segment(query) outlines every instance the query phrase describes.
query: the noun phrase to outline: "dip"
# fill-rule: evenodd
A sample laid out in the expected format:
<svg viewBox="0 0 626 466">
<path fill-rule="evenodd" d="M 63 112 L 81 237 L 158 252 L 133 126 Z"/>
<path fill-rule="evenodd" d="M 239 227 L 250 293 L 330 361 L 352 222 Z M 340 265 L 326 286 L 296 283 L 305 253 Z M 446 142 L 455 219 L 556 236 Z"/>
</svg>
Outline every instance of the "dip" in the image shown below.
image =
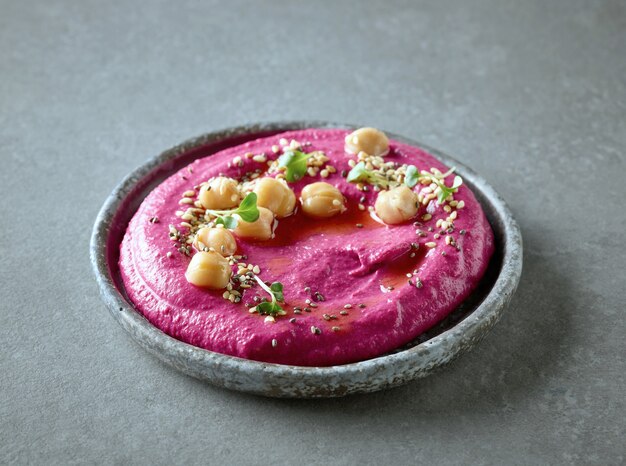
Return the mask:
<svg viewBox="0 0 626 466">
<path fill-rule="evenodd" d="M 485 272 L 494 249 L 493 233 L 476 198 L 442 163 L 421 149 L 391 140 L 385 147 L 370 144 L 367 149 L 381 156 L 359 152 L 359 141 L 348 138 L 350 130 L 308 129 L 258 139 L 197 160 L 164 181 L 147 196 L 130 222 L 120 248 L 120 270 L 127 294 L 136 307 L 152 324 L 176 339 L 211 351 L 264 362 L 309 366 L 325 366 L 343 364 L 379 356 L 406 344 L 446 317 L 472 292 Z M 273 237 L 263 240 L 238 237 L 235 228 L 236 253 L 224 254 L 230 280 L 225 288 L 213 289 L 189 283 L 186 273 L 193 256 L 200 254 L 193 238 L 200 222 L 215 226 L 215 218 L 208 214 L 199 200 L 202 187 L 220 175 L 237 181 L 242 200 L 265 176 L 282 179 L 290 172 L 277 163 L 289 154 L 313 154 L 304 159 L 305 172 L 298 181 L 286 183 L 297 199 L 294 213 L 271 222 Z M 304 187 L 319 182 L 329 183 L 343 196 L 337 212 L 327 218 L 313 217 L 303 212 Z M 415 182 L 407 189 L 418 201 L 401 206 L 400 215 L 415 215 L 399 223 L 387 224 L 376 198 L 389 189 L 406 186 L 411 172 Z M 228 226 L 235 214 L 223 213 L 220 222 Z M 266 311 L 274 300 L 280 312 Z M 451 193 L 442 201 L 441 185 Z"/>
</svg>

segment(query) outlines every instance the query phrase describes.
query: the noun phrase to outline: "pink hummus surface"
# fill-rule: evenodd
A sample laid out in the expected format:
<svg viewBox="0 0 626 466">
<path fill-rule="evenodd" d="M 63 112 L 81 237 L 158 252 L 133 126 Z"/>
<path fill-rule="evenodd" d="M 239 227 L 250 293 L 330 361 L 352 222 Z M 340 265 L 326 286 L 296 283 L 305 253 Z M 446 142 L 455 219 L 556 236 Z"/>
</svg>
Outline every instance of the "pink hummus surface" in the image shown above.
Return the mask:
<svg viewBox="0 0 626 466">
<path fill-rule="evenodd" d="M 444 243 L 445 234 L 435 240 L 437 220 L 449 216 L 435 201 L 421 207 L 415 221 L 400 225 L 387 226 L 374 220 L 367 210 L 361 212 L 357 206 L 364 196 L 366 205 L 374 205 L 377 192 L 361 192 L 341 175 L 342 170 L 349 170 L 348 161 L 356 156 L 344 153 L 344 139 L 348 130 L 309 129 L 280 134 L 252 141 L 195 161 L 163 182 L 147 196 L 130 222 L 120 248 L 120 270 L 127 293 L 137 309 L 154 325 L 174 338 L 211 351 L 259 361 L 308 366 L 325 366 L 349 363 L 378 356 L 409 342 L 444 318 L 470 294 L 485 272 L 494 248 L 492 231 L 479 204 L 470 190 L 463 184 L 454 198 L 465 203 L 454 223 L 453 237 L 459 249 Z M 346 196 L 348 211 L 334 218 L 323 220 L 309 219 L 300 212 L 279 221 L 273 239 L 266 242 L 254 242 L 238 239 L 238 253 L 248 257 L 244 262 L 258 265 L 261 269 L 260 278 L 267 282 L 280 281 L 284 286 L 286 316 L 278 316 L 275 323 L 265 323 L 265 316 L 250 313 L 245 305 L 258 290 L 246 290 L 241 303 L 232 303 L 221 296 L 223 292 L 197 288 L 186 281 L 185 272 L 190 258 L 178 252 L 168 236 L 168 224 L 179 225 L 180 219 L 176 215 L 182 193 L 218 174 L 239 178 L 247 172 L 268 166 L 243 157 L 246 152 L 267 154 L 269 160 L 278 158 L 270 149 L 282 138 L 312 143 L 304 151 L 322 150 L 338 172 L 323 180 L 337 187 Z M 445 172 L 448 168 L 424 151 L 392 140 L 386 160 L 415 165 L 421 170 L 433 167 Z M 319 175 L 289 184 L 298 198 L 303 185 L 322 180 Z M 305 299 L 311 299 L 317 307 L 296 316 L 293 307 L 305 308 Z M 416 270 L 422 288 L 409 284 L 407 274 Z M 242 156 L 245 165 L 237 168 L 230 163 L 235 156 Z M 326 300 L 315 302 L 314 292 L 320 292 Z M 423 222 L 422 216 L 429 212 L 433 218 Z M 426 242 L 437 242 L 436 248 L 425 247 Z M 420 244 L 417 251 L 412 250 L 411 242 Z M 311 326 L 318 327 L 322 333 L 312 333 Z M 324 314 L 335 316 L 332 320 L 324 320 Z M 158 217 L 159 223 L 150 223 L 152 217 Z M 450 186 L 452 176 L 445 181 Z"/>
</svg>

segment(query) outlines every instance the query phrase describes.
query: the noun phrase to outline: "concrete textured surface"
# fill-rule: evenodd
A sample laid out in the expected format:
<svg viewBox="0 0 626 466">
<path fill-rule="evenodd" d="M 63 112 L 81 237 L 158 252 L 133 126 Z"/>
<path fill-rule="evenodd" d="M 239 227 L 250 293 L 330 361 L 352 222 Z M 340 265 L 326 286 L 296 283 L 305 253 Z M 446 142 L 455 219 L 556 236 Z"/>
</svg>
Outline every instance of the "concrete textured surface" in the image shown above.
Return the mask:
<svg viewBox="0 0 626 466">
<path fill-rule="evenodd" d="M 626 162 L 626 2 L 620 0 L 380 2 L 182 2 L 0 1 L 0 343 L 0 463 L 30 464 L 295 464 L 623 464 L 626 458 L 624 274 L 626 254 L 622 245 L 626 220 L 621 200 Z M 517 294 L 501 322 L 480 346 L 434 376 L 391 391 L 328 401 L 279 401 L 238 394 L 208 386 L 165 366 L 136 346 L 104 309 L 89 267 L 88 240 L 93 220 L 106 195 L 130 169 L 161 150 L 202 132 L 249 122 L 283 119 L 322 119 L 366 123 L 420 140 L 460 159 L 483 175 L 508 201 L 525 234 L 525 271 Z"/>
</svg>

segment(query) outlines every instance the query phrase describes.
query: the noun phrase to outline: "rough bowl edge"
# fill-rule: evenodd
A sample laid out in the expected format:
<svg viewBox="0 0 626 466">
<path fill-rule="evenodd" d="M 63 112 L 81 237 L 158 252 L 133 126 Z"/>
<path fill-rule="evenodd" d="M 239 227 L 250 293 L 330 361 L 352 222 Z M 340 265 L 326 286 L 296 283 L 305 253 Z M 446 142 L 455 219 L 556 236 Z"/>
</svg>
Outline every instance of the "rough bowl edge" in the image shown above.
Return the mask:
<svg viewBox="0 0 626 466">
<path fill-rule="evenodd" d="M 264 396 L 298 398 L 332 397 L 371 392 L 403 384 L 426 376 L 436 369 L 447 364 L 477 344 L 497 322 L 517 288 L 522 272 L 522 239 L 519 227 L 506 203 L 489 184 L 472 170 L 453 158 L 428 146 L 393 133 L 387 133 L 390 138 L 422 148 L 450 166 L 455 165 L 462 176 L 474 186 L 490 203 L 502 232 L 502 268 L 491 290 L 477 308 L 453 327 L 422 343 L 400 352 L 372 359 L 339 366 L 323 367 L 306 367 L 272 364 L 248 360 L 209 351 L 186 344 L 169 336 L 152 325 L 125 300 L 116 287 L 108 268 L 106 248 L 110 226 L 125 197 L 141 179 L 161 165 L 178 157 L 190 150 L 217 141 L 246 134 L 274 131 L 285 131 L 309 128 L 357 128 L 361 125 L 316 121 L 256 123 L 211 132 L 188 140 L 152 158 L 131 172 L 109 195 L 96 218 L 90 242 L 90 257 L 102 299 L 113 316 L 137 343 L 166 363 L 189 375 L 221 387 Z"/>
</svg>

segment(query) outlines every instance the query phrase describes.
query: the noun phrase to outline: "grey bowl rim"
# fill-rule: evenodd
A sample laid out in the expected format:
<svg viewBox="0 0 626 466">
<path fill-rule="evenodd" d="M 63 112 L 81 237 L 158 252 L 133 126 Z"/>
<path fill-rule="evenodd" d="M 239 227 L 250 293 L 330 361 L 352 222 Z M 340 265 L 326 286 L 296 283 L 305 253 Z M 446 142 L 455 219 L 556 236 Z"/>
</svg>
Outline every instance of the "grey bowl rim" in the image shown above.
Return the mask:
<svg viewBox="0 0 626 466">
<path fill-rule="evenodd" d="M 253 123 L 211 131 L 189 139 L 150 158 L 126 175 L 105 200 L 95 220 L 90 242 L 90 259 L 103 301 L 115 319 L 131 336 L 135 342 L 164 362 L 189 375 L 226 388 L 257 394 L 282 397 L 339 396 L 355 393 L 371 392 L 403 384 L 411 380 L 424 377 L 440 367 L 446 365 L 480 341 L 497 322 L 515 291 L 521 277 L 523 261 L 521 231 L 504 199 L 478 174 L 456 159 L 423 143 L 383 130 L 392 139 L 418 147 L 426 151 L 448 166 L 455 166 L 464 179 L 480 189 L 483 195 L 488 198 L 502 222 L 503 232 L 502 269 L 506 266 L 508 273 L 504 276 L 501 269 L 491 289 L 478 306 L 458 323 L 428 340 L 398 352 L 348 364 L 322 367 L 284 365 L 250 360 L 206 350 L 183 342 L 168 335 L 153 325 L 122 296 L 109 272 L 106 259 L 109 227 L 126 195 L 133 190 L 139 180 L 148 175 L 160 166 L 194 149 L 223 138 L 266 132 L 279 132 L 313 128 L 357 129 L 363 125 L 317 120 L 296 120 Z M 286 390 L 270 393 L 257 387 L 246 388 L 223 380 L 216 380 L 206 375 L 206 369 L 214 367 L 225 373 L 243 374 L 262 381 L 269 377 L 281 380 L 285 377 L 295 377 L 310 384 L 325 383 L 339 379 L 349 383 L 352 375 L 362 379 L 394 367 L 409 367 L 413 361 L 421 368 L 410 374 L 394 374 L 376 382 L 334 392 L 330 390 L 320 395 L 305 392 L 302 396 Z M 444 357 L 429 364 L 427 359 L 433 350 L 449 345 Z M 184 360 L 185 364 L 175 364 L 174 360 Z"/>
</svg>

